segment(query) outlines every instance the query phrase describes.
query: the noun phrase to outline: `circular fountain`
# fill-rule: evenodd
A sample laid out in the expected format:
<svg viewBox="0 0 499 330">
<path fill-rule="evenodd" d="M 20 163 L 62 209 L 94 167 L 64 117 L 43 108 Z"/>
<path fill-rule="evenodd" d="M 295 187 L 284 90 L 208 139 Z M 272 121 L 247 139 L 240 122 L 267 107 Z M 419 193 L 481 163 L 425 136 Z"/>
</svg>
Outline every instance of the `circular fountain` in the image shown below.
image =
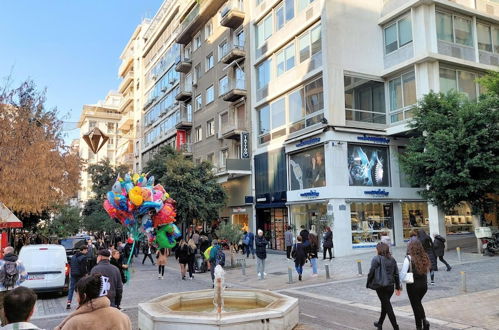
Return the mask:
<svg viewBox="0 0 499 330">
<path fill-rule="evenodd" d="M 292 329 L 297 325 L 299 312 L 297 299 L 280 294 L 265 290 L 243 289 L 224 289 L 224 270 L 218 265 L 215 271 L 215 289 L 167 294 L 147 302 L 139 304 L 139 313 L 138 324 L 140 330 L 193 329 L 253 329 L 257 328 L 270 329 Z"/>
</svg>

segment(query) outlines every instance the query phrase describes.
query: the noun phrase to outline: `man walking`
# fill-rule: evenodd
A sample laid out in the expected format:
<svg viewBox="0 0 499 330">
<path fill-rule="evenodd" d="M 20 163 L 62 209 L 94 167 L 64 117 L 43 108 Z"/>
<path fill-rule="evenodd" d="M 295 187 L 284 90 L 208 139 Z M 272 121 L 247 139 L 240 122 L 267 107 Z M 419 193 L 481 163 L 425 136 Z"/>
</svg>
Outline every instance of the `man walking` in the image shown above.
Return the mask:
<svg viewBox="0 0 499 330">
<path fill-rule="evenodd" d="M 444 257 L 445 251 L 445 245 L 446 239 L 441 236 L 437 234 L 434 234 L 434 242 L 433 240 L 435 254 L 439 259 L 442 262 L 446 265 L 447 269 L 449 272 L 452 268 L 443 257 Z"/>
<path fill-rule="evenodd" d="M 4 250 L 4 257 L 0 261 L 0 316 L 3 326 L 7 323 L 4 313 L 4 297 L 9 291 L 14 289 L 21 285 L 27 278 L 27 273 L 21 260 L 18 260 L 18 258 L 14 253 L 14 248 L 8 245 Z"/>
<path fill-rule="evenodd" d="M 253 233 L 249 230 L 248 231 L 246 235 L 247 235 L 247 241 L 246 239 L 247 244 L 245 245 L 247 258 L 249 258 L 250 252 L 251 252 L 253 260 L 254 258 L 255 260 L 255 252 L 254 245 L 255 237 Z"/>
<path fill-rule="evenodd" d="M 88 239 L 87 244 L 88 249 L 87 252 L 86 257 L 87 255 L 87 266 L 89 272 L 95 265 L 96 261 L 96 254 L 97 250 L 95 245 L 93 244 L 91 239 Z"/>
<path fill-rule="evenodd" d="M 66 309 L 71 309 L 71 304 L 75 288 L 78 281 L 88 273 L 87 258 L 88 247 L 86 245 L 81 247 L 80 246 L 80 251 L 75 254 L 71 257 L 70 264 L 70 285 L 69 289 Z"/>
<path fill-rule="evenodd" d="M 289 224 L 285 233 L 285 242 L 287 259 L 290 260 L 291 258 L 291 251 L 293 244 L 293 237 L 292 228 Z"/>
<path fill-rule="evenodd" d="M 105 249 L 101 249 L 98 253 L 97 261 L 97 265 L 93 268 L 90 274 L 100 274 L 108 278 L 110 286 L 106 296 L 109 298 L 112 307 L 117 307 L 115 303 L 117 301 L 121 301 L 122 294 L 123 290 L 123 284 L 120 272 L 118 268 L 110 263 L 110 254 L 109 250 Z"/>
<path fill-rule="evenodd" d="M 256 246 L 257 264 L 257 271 L 259 279 L 263 280 L 266 274 L 265 271 L 266 248 L 266 247 L 268 243 L 264 236 L 263 235 L 263 231 L 260 229 L 258 229 L 258 235 L 256 238 L 255 242 Z"/>
<path fill-rule="evenodd" d="M 153 255 L 156 251 L 155 247 L 153 246 L 151 242 L 148 242 L 148 244 L 144 246 L 143 251 L 144 257 L 142 263 L 143 265 L 147 257 L 151 260 L 153 266 L 154 265 L 155 265 L 154 261 L 152 257 L 152 253 Z"/>
</svg>

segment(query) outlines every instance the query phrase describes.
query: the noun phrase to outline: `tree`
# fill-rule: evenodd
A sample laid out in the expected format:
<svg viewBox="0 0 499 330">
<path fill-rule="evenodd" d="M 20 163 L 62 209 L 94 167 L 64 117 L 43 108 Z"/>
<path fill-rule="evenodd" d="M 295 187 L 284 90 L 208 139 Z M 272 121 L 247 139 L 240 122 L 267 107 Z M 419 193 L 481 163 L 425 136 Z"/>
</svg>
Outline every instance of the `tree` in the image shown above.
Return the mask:
<svg viewBox="0 0 499 330">
<path fill-rule="evenodd" d="M 78 181 L 80 170 L 80 160 L 78 155 L 74 153 L 66 146 L 61 132 L 62 121 L 58 119 L 56 109 L 49 110 L 45 109 L 45 91 L 39 92 L 33 81 L 27 80 L 14 90 L 5 85 L 0 91 L 0 175 L 4 180 L 4 184 L 0 185 L 0 200 L 15 213 L 21 215 L 40 214 L 66 202 L 70 198 L 76 196 L 79 186 Z"/>
<path fill-rule="evenodd" d="M 73 207 L 65 205 L 56 207 L 56 215 L 52 220 L 48 220 L 46 225 L 41 231 L 42 234 L 46 236 L 56 236 L 60 238 L 69 236 L 74 235 L 81 229 L 82 219 L 80 215 L 81 210 L 77 207 Z"/>
<path fill-rule="evenodd" d="M 226 240 L 229 245 L 230 256 L 231 262 L 231 266 L 235 265 L 234 260 L 234 248 L 239 242 L 242 238 L 243 234 L 241 225 L 231 223 L 222 221 L 222 222 L 218 227 L 215 232 L 218 238 Z"/>
<path fill-rule="evenodd" d="M 157 182 L 161 183 L 165 189 L 176 202 L 177 222 L 186 224 L 190 224 L 195 218 L 204 221 L 209 221 L 218 218 L 218 211 L 225 205 L 227 197 L 224 189 L 217 183 L 212 171 L 212 165 L 207 162 L 196 164 L 171 148 L 169 145 L 161 148 L 154 158 L 147 163 L 145 168 L 145 172 L 155 176 Z"/>
<path fill-rule="evenodd" d="M 96 198 L 104 200 L 106 198 L 106 194 L 110 191 L 119 174 L 123 177 L 130 169 L 125 165 L 119 165 L 115 167 L 111 166 L 109 159 L 105 159 L 95 164 L 90 165 L 87 170 L 92 180 L 92 191 Z"/>
<path fill-rule="evenodd" d="M 449 211 L 461 202 L 467 202 L 472 208 L 474 214 L 483 215 L 489 204 L 488 194 L 493 193 L 497 194 L 499 189 L 499 95 L 490 92 L 482 96 L 478 102 L 470 101 L 460 94 L 453 92 L 446 95 L 432 92 L 424 97 L 415 111 L 415 115 L 410 125 L 413 130 L 414 137 L 410 138 L 406 152 L 400 156 L 400 163 L 409 180 L 413 185 L 427 188 L 420 191 L 421 195 L 433 204 L 438 206 L 445 212 Z"/>
</svg>

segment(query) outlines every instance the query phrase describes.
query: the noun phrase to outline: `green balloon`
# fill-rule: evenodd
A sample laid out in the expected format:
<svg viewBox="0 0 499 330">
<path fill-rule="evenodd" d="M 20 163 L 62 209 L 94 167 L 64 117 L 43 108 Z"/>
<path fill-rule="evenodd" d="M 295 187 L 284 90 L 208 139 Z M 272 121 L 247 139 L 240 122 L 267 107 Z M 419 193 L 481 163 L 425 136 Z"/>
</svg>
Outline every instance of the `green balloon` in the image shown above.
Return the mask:
<svg viewBox="0 0 499 330">
<path fill-rule="evenodd" d="M 172 233 L 173 231 L 173 227 L 169 224 L 166 225 L 161 227 L 157 232 L 155 243 L 160 247 L 158 248 L 172 248 L 176 245 L 176 241 L 171 242 L 168 238 L 168 233 Z"/>
</svg>

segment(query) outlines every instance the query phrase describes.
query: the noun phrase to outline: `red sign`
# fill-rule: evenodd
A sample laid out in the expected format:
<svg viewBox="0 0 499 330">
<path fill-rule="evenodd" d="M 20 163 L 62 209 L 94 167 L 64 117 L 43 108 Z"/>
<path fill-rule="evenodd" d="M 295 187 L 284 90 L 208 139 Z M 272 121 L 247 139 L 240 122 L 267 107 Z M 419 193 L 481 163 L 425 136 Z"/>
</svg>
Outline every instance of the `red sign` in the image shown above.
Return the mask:
<svg viewBox="0 0 499 330">
<path fill-rule="evenodd" d="M 179 151 L 181 150 L 181 146 L 186 143 L 186 131 L 184 130 L 177 130 L 176 141 L 176 147 L 177 151 Z"/>
</svg>

